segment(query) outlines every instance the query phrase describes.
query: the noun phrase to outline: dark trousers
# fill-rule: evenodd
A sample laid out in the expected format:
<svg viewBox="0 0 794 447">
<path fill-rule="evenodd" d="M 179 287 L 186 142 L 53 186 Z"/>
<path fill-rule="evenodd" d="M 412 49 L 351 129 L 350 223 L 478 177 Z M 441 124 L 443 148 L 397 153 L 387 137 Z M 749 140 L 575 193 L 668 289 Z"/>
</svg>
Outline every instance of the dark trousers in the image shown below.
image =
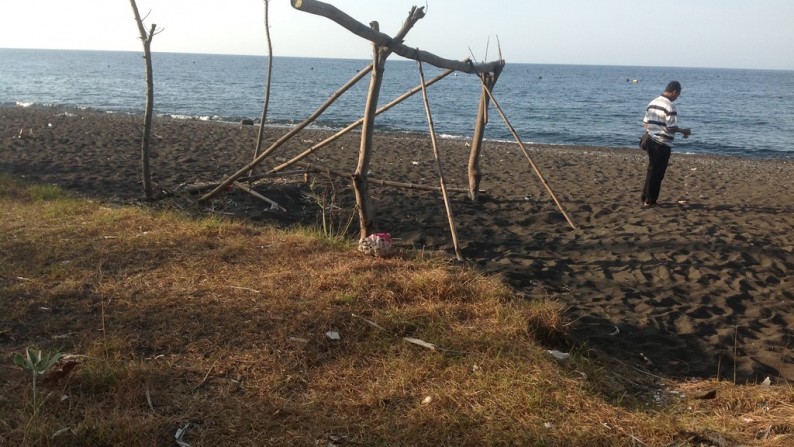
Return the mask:
<svg viewBox="0 0 794 447">
<path fill-rule="evenodd" d="M 671 153 L 671 147 L 666 145 L 661 144 L 649 139 L 644 148 L 648 155 L 649 160 L 645 182 L 641 198 L 643 203 L 652 204 L 656 203 L 659 195 L 662 181 L 666 171 Z"/>
</svg>

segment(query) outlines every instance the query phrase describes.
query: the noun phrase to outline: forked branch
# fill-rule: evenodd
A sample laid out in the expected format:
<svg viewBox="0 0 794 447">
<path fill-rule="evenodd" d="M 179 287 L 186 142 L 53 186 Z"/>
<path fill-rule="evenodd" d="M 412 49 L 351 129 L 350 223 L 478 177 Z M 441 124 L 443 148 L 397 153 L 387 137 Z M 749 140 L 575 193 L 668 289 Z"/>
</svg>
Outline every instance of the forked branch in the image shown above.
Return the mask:
<svg viewBox="0 0 794 447">
<path fill-rule="evenodd" d="M 492 73 L 505 64 L 503 60 L 476 64 L 469 61 L 461 61 L 442 58 L 434 54 L 404 45 L 402 41 L 404 36 L 397 35 L 393 38 L 357 21 L 332 5 L 315 0 L 291 0 L 291 4 L 295 9 L 330 19 L 351 32 L 374 43 L 378 46 L 387 48 L 391 51 L 403 57 L 420 62 L 424 62 L 443 69 L 451 69 L 466 73 Z M 413 10 L 408 20 L 420 20 L 424 15 L 424 7 Z"/>
</svg>

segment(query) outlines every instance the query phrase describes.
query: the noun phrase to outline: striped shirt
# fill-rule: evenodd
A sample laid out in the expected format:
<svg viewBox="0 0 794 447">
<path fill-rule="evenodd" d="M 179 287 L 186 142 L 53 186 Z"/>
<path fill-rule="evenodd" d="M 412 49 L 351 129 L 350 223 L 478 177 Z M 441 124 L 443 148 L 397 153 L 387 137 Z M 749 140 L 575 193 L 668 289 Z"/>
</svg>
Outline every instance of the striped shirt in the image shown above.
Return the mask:
<svg viewBox="0 0 794 447">
<path fill-rule="evenodd" d="M 674 105 L 669 99 L 662 95 L 650 102 L 646 110 L 643 122 L 652 139 L 658 143 L 671 146 L 674 138 L 674 133 L 667 129 L 677 126 L 677 111 Z"/>
</svg>

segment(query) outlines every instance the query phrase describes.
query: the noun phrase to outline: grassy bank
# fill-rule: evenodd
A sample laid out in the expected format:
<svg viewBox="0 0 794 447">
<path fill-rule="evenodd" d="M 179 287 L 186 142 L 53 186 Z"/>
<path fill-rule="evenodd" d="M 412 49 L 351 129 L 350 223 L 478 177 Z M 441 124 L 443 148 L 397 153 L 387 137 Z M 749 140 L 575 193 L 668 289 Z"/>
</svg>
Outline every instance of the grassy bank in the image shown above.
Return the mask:
<svg viewBox="0 0 794 447">
<path fill-rule="evenodd" d="M 499 281 L 425 253 L 401 253 L 385 259 L 362 256 L 353 247 L 306 230 L 287 232 L 214 217 L 198 219 L 178 213 L 80 200 L 50 186 L 28 185 L 6 176 L 0 179 L 0 445 L 174 445 L 176 436 L 192 446 L 333 445 L 540 445 L 601 446 L 790 445 L 794 440 L 794 391 L 789 387 L 737 386 L 724 382 L 674 382 L 565 344 L 566 323 L 553 296 L 523 299 Z M 14 364 L 13 357 L 29 348 L 65 355 L 57 364 L 37 377 Z M 560 361 L 547 352 L 552 348 L 571 352 L 571 357 Z"/>
</svg>

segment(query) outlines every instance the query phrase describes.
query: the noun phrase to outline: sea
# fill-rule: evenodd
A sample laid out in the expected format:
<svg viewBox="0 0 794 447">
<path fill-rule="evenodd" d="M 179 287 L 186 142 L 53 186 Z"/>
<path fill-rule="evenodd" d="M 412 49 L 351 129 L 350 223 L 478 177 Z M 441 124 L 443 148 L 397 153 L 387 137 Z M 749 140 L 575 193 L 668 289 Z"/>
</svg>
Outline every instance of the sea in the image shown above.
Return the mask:
<svg viewBox="0 0 794 447">
<path fill-rule="evenodd" d="M 679 80 L 684 89 L 677 103 L 680 126 L 693 129 L 690 139 L 676 138 L 675 152 L 755 158 L 794 159 L 794 71 L 705 68 L 525 64 L 508 61 L 494 89 L 494 96 L 523 143 L 637 148 L 645 107 L 672 80 Z M 276 126 L 292 126 L 306 119 L 370 62 L 366 60 L 277 57 L 226 55 L 153 52 L 152 58 L 154 78 L 154 113 L 178 119 L 236 122 L 246 119 L 259 120 L 264 109 L 268 63 L 271 67 L 270 96 L 266 124 Z M 45 106 L 103 111 L 110 113 L 142 114 L 145 108 L 146 89 L 145 66 L 142 52 L 10 49 L 0 48 L 0 106 Z M 436 133 L 441 138 L 471 138 L 481 90 L 478 76 L 458 72 L 426 89 Z M 367 75 L 326 110 L 312 126 L 327 129 L 340 129 L 362 117 L 369 87 Z M 429 128 L 421 92 L 377 117 L 375 129 L 398 132 L 427 132 Z M 394 55 L 387 61 L 379 105 L 383 105 L 421 83 L 417 63 Z M 515 141 L 508 126 L 492 107 L 485 136 L 489 140 Z M 423 63 L 426 81 L 443 71 Z"/>
</svg>

